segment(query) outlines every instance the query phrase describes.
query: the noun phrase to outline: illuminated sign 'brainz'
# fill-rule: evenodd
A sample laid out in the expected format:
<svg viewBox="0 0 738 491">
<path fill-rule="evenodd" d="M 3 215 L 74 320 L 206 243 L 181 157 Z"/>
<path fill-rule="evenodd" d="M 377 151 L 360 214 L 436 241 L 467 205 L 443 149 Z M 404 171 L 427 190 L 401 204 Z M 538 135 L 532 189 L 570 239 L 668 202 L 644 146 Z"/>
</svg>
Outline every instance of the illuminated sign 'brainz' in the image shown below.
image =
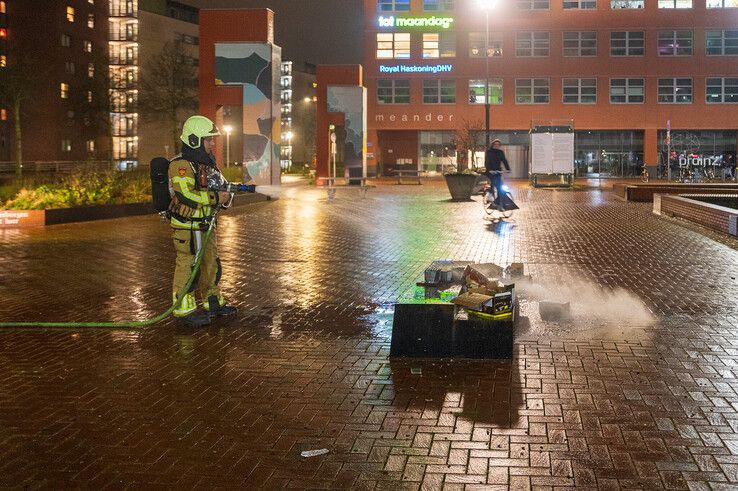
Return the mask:
<svg viewBox="0 0 738 491">
<path fill-rule="evenodd" d="M 449 64 L 437 65 L 396 65 L 392 66 L 384 65 L 379 65 L 379 72 L 382 73 L 434 73 L 432 74 L 441 73 L 449 73 L 453 70 L 453 65 Z"/>
<path fill-rule="evenodd" d="M 404 27 L 431 27 L 449 29 L 454 20 L 452 17 L 410 17 L 380 16 L 378 19 L 378 23 L 380 27 L 395 27 L 399 28 Z"/>
</svg>

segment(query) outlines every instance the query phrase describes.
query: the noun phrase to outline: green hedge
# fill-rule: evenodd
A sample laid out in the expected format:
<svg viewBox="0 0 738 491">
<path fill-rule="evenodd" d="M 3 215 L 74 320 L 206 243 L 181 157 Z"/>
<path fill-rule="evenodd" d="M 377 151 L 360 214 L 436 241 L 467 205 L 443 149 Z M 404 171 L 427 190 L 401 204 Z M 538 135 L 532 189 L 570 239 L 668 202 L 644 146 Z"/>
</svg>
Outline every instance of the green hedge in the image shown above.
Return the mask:
<svg viewBox="0 0 738 491">
<path fill-rule="evenodd" d="M 0 187 L 0 204 L 4 203 L 1 209 L 16 209 L 29 210 L 66 208 L 73 207 L 146 202 L 151 200 L 151 187 L 149 169 L 145 167 L 136 170 L 123 172 L 113 170 L 105 171 L 79 170 L 57 182 L 41 179 L 28 179 L 10 182 Z M 223 170 L 226 179 L 232 182 L 242 182 L 242 168 L 233 166 Z"/>
<path fill-rule="evenodd" d="M 101 172 L 82 170 L 76 171 L 59 182 L 36 185 L 22 185 L 11 199 L 7 200 L 4 205 L 3 209 L 22 209 L 27 210 L 65 208 L 83 206 L 145 202 L 151 200 L 151 188 L 148 168 L 124 172 L 112 170 Z M 19 185 L 11 183 L 5 187 L 11 190 Z"/>
</svg>

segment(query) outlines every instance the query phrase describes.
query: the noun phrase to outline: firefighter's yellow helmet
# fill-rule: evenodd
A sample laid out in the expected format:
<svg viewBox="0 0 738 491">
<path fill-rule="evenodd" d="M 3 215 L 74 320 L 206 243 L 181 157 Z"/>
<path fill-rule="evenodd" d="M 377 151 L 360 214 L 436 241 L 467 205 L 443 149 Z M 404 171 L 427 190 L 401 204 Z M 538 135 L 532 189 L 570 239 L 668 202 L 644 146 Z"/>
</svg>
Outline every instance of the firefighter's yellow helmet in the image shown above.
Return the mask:
<svg viewBox="0 0 738 491">
<path fill-rule="evenodd" d="M 203 138 L 221 135 L 218 129 L 215 125 L 209 118 L 199 115 L 188 118 L 185 122 L 182 129 L 182 133 L 180 138 L 183 143 L 193 149 L 197 149 L 201 147 Z"/>
</svg>

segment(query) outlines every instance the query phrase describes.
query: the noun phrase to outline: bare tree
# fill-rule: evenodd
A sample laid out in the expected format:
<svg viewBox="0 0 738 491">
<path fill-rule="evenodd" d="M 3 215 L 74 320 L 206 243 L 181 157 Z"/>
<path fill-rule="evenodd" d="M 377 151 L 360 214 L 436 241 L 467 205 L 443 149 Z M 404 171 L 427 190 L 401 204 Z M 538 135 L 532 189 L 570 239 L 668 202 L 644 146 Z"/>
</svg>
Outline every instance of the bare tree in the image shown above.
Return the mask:
<svg viewBox="0 0 738 491">
<path fill-rule="evenodd" d="M 80 90 L 75 92 L 74 103 L 78 113 L 82 116 L 84 125 L 83 134 L 86 139 L 93 139 L 100 136 L 105 136 L 109 147 L 106 157 L 112 161 L 112 121 L 110 115 L 114 105 L 113 95 L 116 81 L 111 77 L 107 55 L 95 55 L 92 63 L 91 72 L 82 85 Z"/>
<path fill-rule="evenodd" d="M 457 148 L 457 152 L 462 151 L 471 151 L 473 160 L 473 166 L 478 167 L 476 160 L 476 152 L 484 147 L 483 131 L 484 125 L 480 120 L 473 120 L 463 119 L 460 125 L 454 134 L 453 141 Z"/>
<path fill-rule="evenodd" d="M 31 60 L 20 58 L 19 60 L 0 70 L 0 103 L 10 108 L 13 118 L 15 145 L 16 177 L 22 177 L 22 117 L 26 103 L 34 98 L 41 86 L 39 81 L 45 78 L 39 71 L 37 63 Z"/>
<path fill-rule="evenodd" d="M 145 119 L 152 121 L 162 121 L 167 125 L 171 135 L 172 147 L 176 154 L 180 147 L 179 133 L 186 112 L 197 109 L 198 104 L 197 93 L 197 69 L 192 57 L 188 56 L 182 44 L 177 42 L 167 42 L 158 55 L 142 68 L 139 95 L 139 113 Z"/>
</svg>

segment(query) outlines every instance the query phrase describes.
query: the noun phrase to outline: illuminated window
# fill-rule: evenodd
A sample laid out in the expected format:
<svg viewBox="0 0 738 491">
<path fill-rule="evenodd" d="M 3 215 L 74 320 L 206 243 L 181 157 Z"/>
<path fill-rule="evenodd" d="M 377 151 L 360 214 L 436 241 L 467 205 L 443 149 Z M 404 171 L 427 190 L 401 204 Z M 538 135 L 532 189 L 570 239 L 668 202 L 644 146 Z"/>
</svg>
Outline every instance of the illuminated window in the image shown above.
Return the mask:
<svg viewBox="0 0 738 491">
<path fill-rule="evenodd" d="M 4 1 L 0 1 L 0 13 L 6 13 L 6 2 Z"/>
<path fill-rule="evenodd" d="M 693 49 L 693 38 L 692 31 L 684 30 L 686 31 L 658 31 L 658 54 L 661 56 L 679 56 L 692 55 Z"/>
<path fill-rule="evenodd" d="M 93 99 L 93 95 L 92 91 L 87 91 L 87 99 L 88 103 L 92 103 Z"/>
<path fill-rule="evenodd" d="M 516 0 L 516 7 L 520 10 L 545 10 L 549 9 L 549 0 Z"/>
<path fill-rule="evenodd" d="M 658 0 L 658 8 L 663 9 L 673 9 L 692 8 L 692 0 Z"/>
<path fill-rule="evenodd" d="M 484 46 L 487 38 L 487 34 L 483 32 L 471 32 L 469 35 L 469 57 L 484 57 Z M 487 48 L 487 56 L 490 57 L 502 56 L 503 37 L 501 32 L 489 32 L 489 42 Z"/>
<path fill-rule="evenodd" d="M 66 11 L 66 17 L 69 23 L 70 22 L 74 22 L 75 18 L 75 10 L 72 6 L 67 6 Z"/>
<path fill-rule="evenodd" d="M 376 55 L 378 59 L 410 59 L 410 33 L 377 33 L 377 48 Z"/>
<path fill-rule="evenodd" d="M 0 120 L 5 121 L 7 120 L 7 113 L 6 109 L 0 109 Z"/>
<path fill-rule="evenodd" d="M 444 32 L 440 33 L 423 33 L 423 58 L 436 58 L 455 57 L 456 55 L 455 41 L 456 41 L 455 33 L 451 32 Z"/>
<path fill-rule="evenodd" d="M 94 153 L 95 149 L 95 141 L 93 140 L 87 140 L 86 143 L 86 148 L 88 153 Z"/>
<path fill-rule="evenodd" d="M 63 99 L 68 99 L 69 97 L 69 85 L 66 83 L 61 83 L 60 86 L 60 97 Z"/>
<path fill-rule="evenodd" d="M 94 5 L 94 0 L 88 0 L 88 3 L 92 5 Z"/>
<path fill-rule="evenodd" d="M 738 8 L 738 0 L 707 0 L 707 5 L 706 3 L 707 8 Z M 0 4 L 2 3 L 4 2 L 0 2 Z"/>
<path fill-rule="evenodd" d="M 88 78 L 94 78 L 94 74 L 95 70 L 94 65 L 93 63 L 89 63 L 88 66 Z"/>
<path fill-rule="evenodd" d="M 95 20 L 94 18 L 94 14 L 90 13 L 88 16 L 87 24 L 88 28 L 93 29 L 94 29 Z"/>
<path fill-rule="evenodd" d="M 93 52 L 92 51 L 92 45 L 91 41 L 84 40 L 83 45 L 84 52 L 89 53 Z"/>
<path fill-rule="evenodd" d="M 0 39 L 3 39 L 7 37 L 7 32 L 5 28 L 0 28 Z"/>
<path fill-rule="evenodd" d="M 644 0 L 611 0 L 611 9 L 644 9 Z"/>
<path fill-rule="evenodd" d="M 62 152 L 71 152 L 72 142 L 71 144 L 71 139 L 63 139 L 61 142 L 61 146 Z"/>
<path fill-rule="evenodd" d="M 474 104 L 484 104 L 485 92 L 485 80 L 478 79 L 480 80 L 469 80 L 469 103 Z M 502 89 L 503 85 L 503 79 L 490 79 L 488 88 L 489 102 L 491 104 L 502 104 L 502 97 L 503 93 Z"/>
<path fill-rule="evenodd" d="M 7 59 L 6 55 L 0 55 L 0 68 L 8 66 L 7 65 Z"/>
</svg>

